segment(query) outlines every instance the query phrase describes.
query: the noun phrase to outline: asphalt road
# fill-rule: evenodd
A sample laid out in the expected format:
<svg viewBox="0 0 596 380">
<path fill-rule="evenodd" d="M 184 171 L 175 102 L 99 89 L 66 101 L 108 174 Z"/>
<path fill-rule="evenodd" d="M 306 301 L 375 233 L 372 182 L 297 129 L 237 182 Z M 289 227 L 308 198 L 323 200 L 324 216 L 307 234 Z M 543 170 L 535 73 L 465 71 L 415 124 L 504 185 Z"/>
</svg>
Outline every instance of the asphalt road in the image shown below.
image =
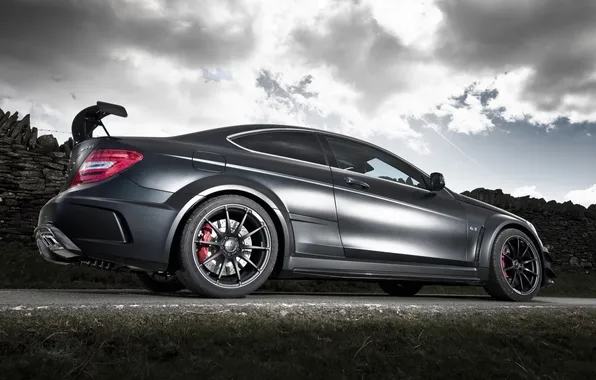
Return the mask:
<svg viewBox="0 0 596 380">
<path fill-rule="evenodd" d="M 596 298 L 566 298 L 538 297 L 527 303 L 499 302 L 484 296 L 438 295 L 421 295 L 405 298 L 392 297 L 382 294 L 355 294 L 351 295 L 341 294 L 273 294 L 261 293 L 238 299 L 203 299 L 184 292 L 173 295 L 160 295 L 138 290 L 0 290 L 0 310 L 78 309 L 83 308 L 108 308 L 121 309 L 136 308 L 199 309 L 203 308 L 214 309 L 252 309 L 256 308 L 275 309 L 312 309 L 323 310 L 328 308 L 335 309 L 411 309 L 435 311 L 446 310 L 491 310 L 525 308 L 560 308 L 581 307 L 596 308 Z"/>
</svg>

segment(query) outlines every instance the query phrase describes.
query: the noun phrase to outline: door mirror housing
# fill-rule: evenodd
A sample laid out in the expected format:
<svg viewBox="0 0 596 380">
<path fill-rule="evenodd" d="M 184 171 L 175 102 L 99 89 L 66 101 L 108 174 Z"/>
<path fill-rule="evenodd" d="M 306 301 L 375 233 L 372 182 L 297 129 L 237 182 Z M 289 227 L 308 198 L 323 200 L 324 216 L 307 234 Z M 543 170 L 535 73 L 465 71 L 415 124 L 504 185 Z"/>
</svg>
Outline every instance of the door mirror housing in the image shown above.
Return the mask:
<svg viewBox="0 0 596 380">
<path fill-rule="evenodd" d="M 445 180 L 443 174 L 437 172 L 433 172 L 430 176 L 430 190 L 434 192 L 437 192 L 442 190 L 445 186 Z"/>
</svg>

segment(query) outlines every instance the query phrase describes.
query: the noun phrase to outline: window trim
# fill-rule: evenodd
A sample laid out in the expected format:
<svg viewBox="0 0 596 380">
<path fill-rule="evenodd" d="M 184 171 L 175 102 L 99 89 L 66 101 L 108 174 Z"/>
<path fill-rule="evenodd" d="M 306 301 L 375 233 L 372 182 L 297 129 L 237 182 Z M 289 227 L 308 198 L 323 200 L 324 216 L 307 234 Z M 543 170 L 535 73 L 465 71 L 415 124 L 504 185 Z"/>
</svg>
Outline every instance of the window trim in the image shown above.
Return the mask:
<svg viewBox="0 0 596 380">
<path fill-rule="evenodd" d="M 429 188 L 430 180 L 430 176 L 423 171 L 397 155 L 385 149 L 370 143 L 347 137 L 332 134 L 322 133 L 319 135 L 325 142 L 328 145 L 330 153 L 333 155 L 334 163 L 330 166 L 343 172 L 355 174 L 354 172 L 341 168 L 340 168 L 328 138 L 340 140 L 344 140 L 348 142 L 363 146 L 374 151 L 378 151 L 394 159 L 399 163 L 404 165 L 407 168 L 419 174 L 424 184 L 424 188 L 382 178 L 369 176 L 368 177 L 373 178 L 406 187 L 431 192 Z M 402 173 L 408 175 L 398 168 L 394 168 L 397 170 L 402 171 Z M 359 174 L 366 176 L 366 174 L 356 173 Z"/>
<path fill-rule="evenodd" d="M 302 128 L 294 128 L 290 127 L 282 128 L 277 128 L 264 128 L 240 132 L 227 136 L 226 140 L 235 146 L 246 151 L 257 154 L 294 161 L 328 169 L 329 169 L 329 162 L 322 145 L 319 137 L 316 131 L 306 130 Z M 245 136 L 266 133 L 268 132 L 300 132 L 313 135 L 317 141 L 323 158 L 326 164 L 322 164 L 295 158 L 269 153 L 257 151 L 243 146 L 232 140 Z"/>
</svg>

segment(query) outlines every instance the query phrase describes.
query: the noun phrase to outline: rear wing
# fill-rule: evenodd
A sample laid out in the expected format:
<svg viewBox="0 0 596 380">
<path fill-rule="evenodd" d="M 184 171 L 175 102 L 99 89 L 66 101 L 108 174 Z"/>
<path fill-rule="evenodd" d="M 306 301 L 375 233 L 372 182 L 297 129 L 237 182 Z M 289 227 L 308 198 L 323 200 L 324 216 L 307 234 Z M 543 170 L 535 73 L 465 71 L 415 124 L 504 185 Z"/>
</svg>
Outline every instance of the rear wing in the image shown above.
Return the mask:
<svg viewBox="0 0 596 380">
<path fill-rule="evenodd" d="M 96 105 L 90 106 L 80 111 L 73 120 L 72 125 L 72 132 L 74 143 L 75 145 L 92 137 L 92 133 L 97 127 L 102 126 L 108 136 L 110 136 L 105 126 L 101 120 L 108 115 L 113 115 L 126 118 L 128 115 L 126 109 L 122 106 L 114 104 L 98 101 Z"/>
</svg>

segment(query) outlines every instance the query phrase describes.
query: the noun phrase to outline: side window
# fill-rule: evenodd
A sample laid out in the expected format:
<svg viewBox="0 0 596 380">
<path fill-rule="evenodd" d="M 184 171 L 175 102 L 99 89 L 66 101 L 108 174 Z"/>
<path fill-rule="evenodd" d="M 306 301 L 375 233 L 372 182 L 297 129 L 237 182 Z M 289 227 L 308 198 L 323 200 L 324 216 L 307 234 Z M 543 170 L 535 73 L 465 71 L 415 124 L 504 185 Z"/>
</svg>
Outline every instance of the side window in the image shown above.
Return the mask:
<svg viewBox="0 0 596 380">
<path fill-rule="evenodd" d="M 422 188 L 426 188 L 420 173 L 407 167 L 394 158 L 377 149 L 344 139 L 327 136 L 326 138 L 337 161 L 339 168 L 373 177 L 399 182 L 408 185 Z"/>
<path fill-rule="evenodd" d="M 238 137 L 233 139 L 234 142 L 245 148 L 256 151 L 305 161 L 319 164 L 326 165 L 324 154 L 315 134 L 310 132 L 292 131 L 273 131 L 269 132 L 261 132 Z"/>
</svg>

